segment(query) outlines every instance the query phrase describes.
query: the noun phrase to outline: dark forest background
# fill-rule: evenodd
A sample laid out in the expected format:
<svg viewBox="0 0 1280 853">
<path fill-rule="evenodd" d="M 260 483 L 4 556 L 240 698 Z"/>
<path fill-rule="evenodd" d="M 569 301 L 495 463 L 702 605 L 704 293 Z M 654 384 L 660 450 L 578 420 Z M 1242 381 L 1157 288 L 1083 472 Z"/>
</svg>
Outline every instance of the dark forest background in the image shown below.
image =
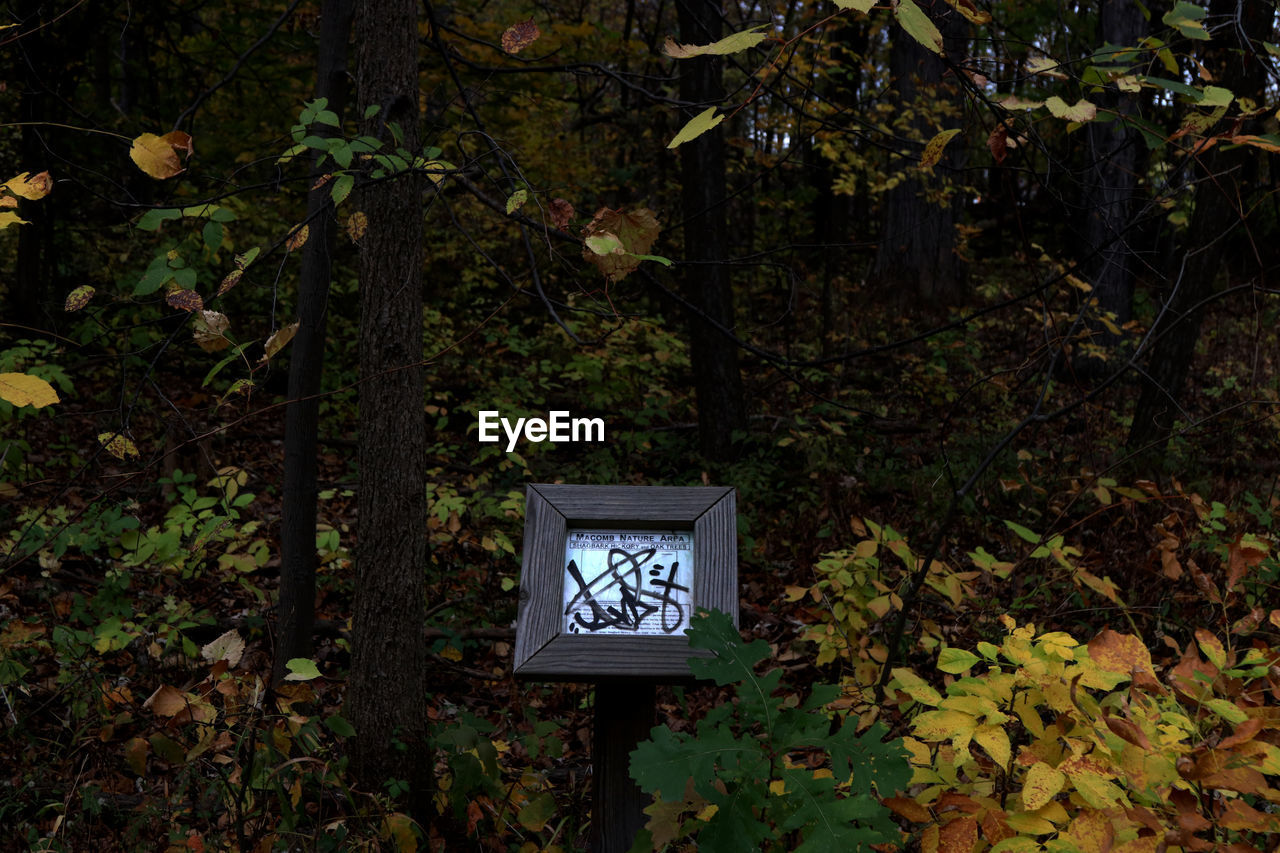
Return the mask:
<svg viewBox="0 0 1280 853">
<path fill-rule="evenodd" d="M 590 810 L 591 684 L 516 683 L 511 674 L 526 484 L 723 485 L 737 489 L 742 637 L 768 646 L 716 686 L 659 690 L 655 750 L 632 767 L 645 791 L 661 788 L 636 849 L 849 849 L 862 843 L 933 850 L 1273 849 L 1280 800 L 1277 300 L 1280 65 L 1275 3 L 1241 0 L 1070 3 L 918 0 L 733 4 L 715 0 L 540 2 L 13 0 L 0 6 L 0 312 L 0 829 L 29 849 L 582 849 L 601 822 Z M 479 443 L 478 411 L 533 418 L 559 409 L 606 422 L 602 443 Z M 757 743 L 761 757 L 703 765 L 690 756 L 697 743 Z M 860 775 L 844 730 L 897 769 Z M 760 728 L 771 702 L 794 729 Z"/>
</svg>

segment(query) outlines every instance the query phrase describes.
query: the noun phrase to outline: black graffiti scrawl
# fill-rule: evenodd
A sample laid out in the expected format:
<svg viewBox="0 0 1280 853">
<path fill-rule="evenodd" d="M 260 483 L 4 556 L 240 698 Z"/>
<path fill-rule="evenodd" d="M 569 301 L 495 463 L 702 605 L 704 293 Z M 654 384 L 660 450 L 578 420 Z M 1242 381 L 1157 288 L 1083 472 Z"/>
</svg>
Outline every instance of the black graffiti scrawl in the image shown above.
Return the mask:
<svg viewBox="0 0 1280 853">
<path fill-rule="evenodd" d="M 688 531 L 632 531 L 574 530 L 569 532 L 564 582 L 564 630 L 569 633 L 670 635 L 684 632 L 692 612 L 692 534 Z"/>
</svg>

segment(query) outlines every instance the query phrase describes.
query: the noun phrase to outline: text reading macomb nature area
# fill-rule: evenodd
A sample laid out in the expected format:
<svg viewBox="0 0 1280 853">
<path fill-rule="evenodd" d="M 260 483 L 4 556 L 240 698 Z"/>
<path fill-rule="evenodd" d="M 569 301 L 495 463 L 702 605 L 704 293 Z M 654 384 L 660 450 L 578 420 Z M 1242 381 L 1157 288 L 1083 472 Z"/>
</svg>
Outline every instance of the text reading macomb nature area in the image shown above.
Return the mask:
<svg viewBox="0 0 1280 853">
<path fill-rule="evenodd" d="M 656 530 L 575 530 L 568 531 L 564 587 L 563 630 L 570 633 L 669 635 L 682 633 L 688 627 L 692 609 L 691 599 L 693 563 L 692 531 Z"/>
<path fill-rule="evenodd" d="M 498 431 L 499 425 L 507 439 L 506 452 L 513 451 L 521 435 L 527 440 L 535 443 L 547 440 L 558 442 L 604 441 L 604 418 L 574 418 L 567 410 L 556 410 L 549 412 L 546 419 L 536 417 L 511 419 L 501 416 L 497 410 L 483 410 L 478 412 L 478 441 L 483 442 L 500 442 Z"/>
</svg>

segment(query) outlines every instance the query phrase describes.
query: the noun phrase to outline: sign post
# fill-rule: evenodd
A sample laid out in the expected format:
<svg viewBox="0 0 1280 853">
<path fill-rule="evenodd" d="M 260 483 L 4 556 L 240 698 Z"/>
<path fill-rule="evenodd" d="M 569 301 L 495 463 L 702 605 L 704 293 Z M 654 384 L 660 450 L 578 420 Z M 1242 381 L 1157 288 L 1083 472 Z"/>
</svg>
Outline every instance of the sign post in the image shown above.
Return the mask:
<svg viewBox="0 0 1280 853">
<path fill-rule="evenodd" d="M 699 653 L 689 648 L 684 634 L 696 607 L 729 612 L 736 625 L 738 613 L 735 492 L 724 487 L 649 487 L 530 484 L 526 492 L 526 521 L 514 670 L 517 677 L 534 680 L 581 681 L 595 683 L 593 839 L 595 853 L 626 853 L 645 822 L 644 809 L 648 799 L 629 778 L 629 755 L 655 724 L 655 684 L 691 681 L 687 659 Z"/>
</svg>

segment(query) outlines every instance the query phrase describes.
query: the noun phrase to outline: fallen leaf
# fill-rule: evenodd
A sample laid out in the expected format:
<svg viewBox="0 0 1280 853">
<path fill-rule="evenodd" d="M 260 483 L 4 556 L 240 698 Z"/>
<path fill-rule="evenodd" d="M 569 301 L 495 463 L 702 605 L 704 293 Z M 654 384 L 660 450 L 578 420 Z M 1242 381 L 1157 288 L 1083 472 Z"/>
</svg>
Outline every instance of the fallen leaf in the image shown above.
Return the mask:
<svg viewBox="0 0 1280 853">
<path fill-rule="evenodd" d="M 173 717 L 187 708 L 187 700 L 183 693 L 170 685 L 160 685 L 143 704 L 143 707 L 160 716 Z"/>
</svg>

